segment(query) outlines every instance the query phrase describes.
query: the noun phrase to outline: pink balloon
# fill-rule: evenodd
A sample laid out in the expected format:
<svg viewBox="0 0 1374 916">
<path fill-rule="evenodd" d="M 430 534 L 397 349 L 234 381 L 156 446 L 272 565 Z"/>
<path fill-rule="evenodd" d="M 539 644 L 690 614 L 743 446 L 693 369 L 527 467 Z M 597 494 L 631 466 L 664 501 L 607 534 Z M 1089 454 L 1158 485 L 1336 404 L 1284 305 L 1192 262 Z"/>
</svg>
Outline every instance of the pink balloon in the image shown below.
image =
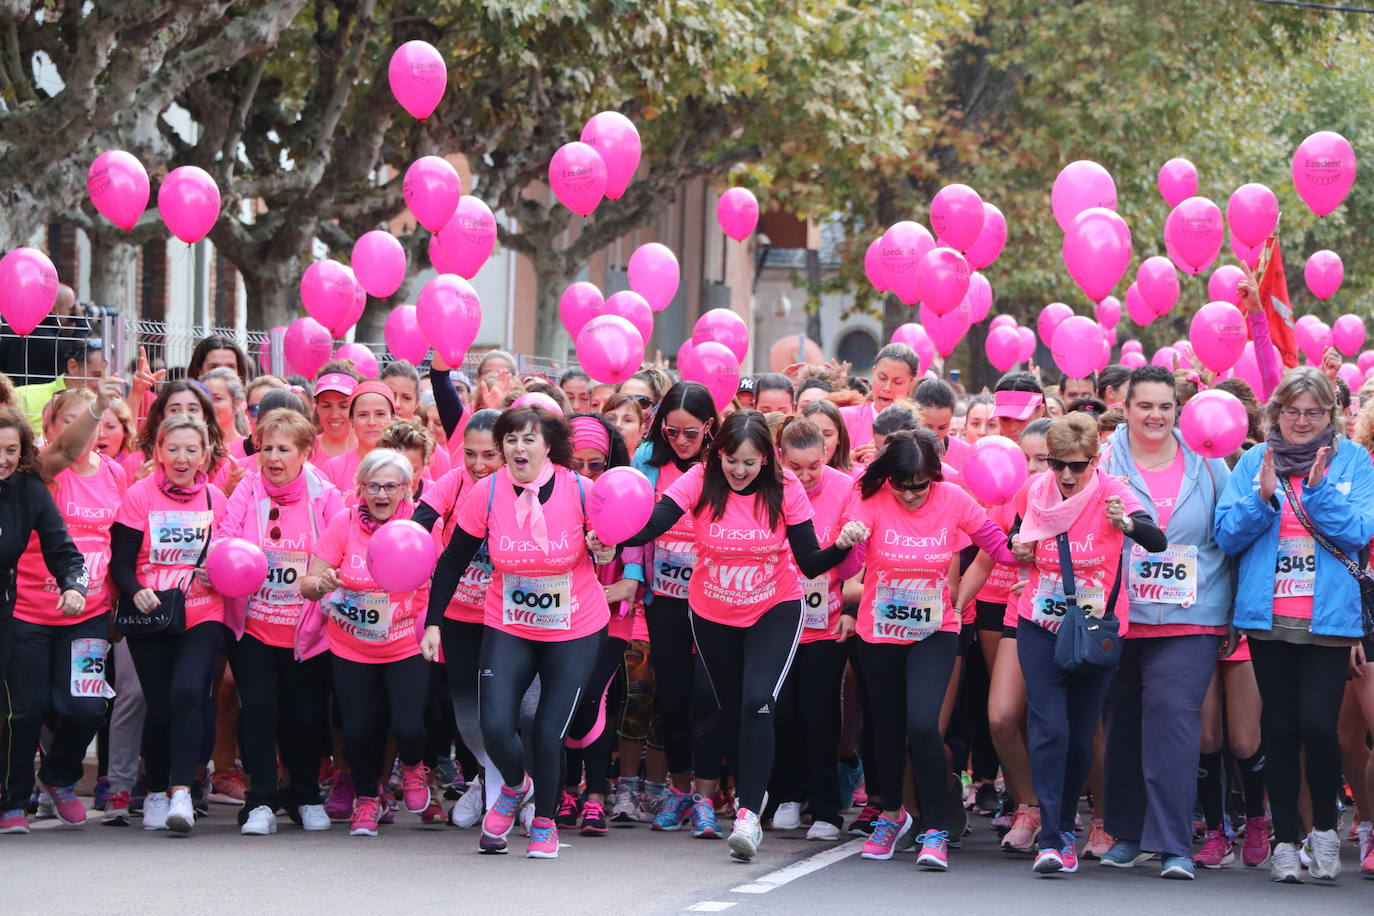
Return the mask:
<svg viewBox="0 0 1374 916">
<path fill-rule="evenodd" d="M 56 269 L 46 254 L 33 248 L 21 247 L 10 251 L 0 261 L 0 313 L 16 333 L 25 337 L 52 311 L 58 293 L 59 281 Z"/>
<path fill-rule="evenodd" d="M 1329 250 L 1320 250 L 1309 256 L 1304 269 L 1304 279 L 1309 290 L 1317 299 L 1326 300 L 1330 298 L 1339 290 L 1344 276 L 1344 270 L 1341 258 L 1335 253 Z"/>
<path fill-rule="evenodd" d="M 586 281 L 579 281 L 568 286 L 560 297 L 559 306 L 560 319 L 569 336 L 575 339 L 584 325 L 598 315 L 602 314 L 605 301 L 601 292 L 594 284 Z"/>
<path fill-rule="evenodd" d="M 1196 168 L 1188 159 L 1177 157 L 1169 160 L 1162 166 L 1158 174 L 1157 185 L 1160 194 L 1168 206 L 1175 207 L 1185 199 L 1196 195 L 1199 182 Z"/>
<path fill-rule="evenodd" d="M 1213 301 L 1200 308 L 1191 319 L 1189 337 L 1193 353 L 1206 368 L 1216 373 L 1230 369 L 1240 357 L 1247 341 L 1247 327 L 1241 311 L 1233 303 L 1222 301 Z"/>
<path fill-rule="evenodd" d="M 1320 323 L 1321 319 L 1317 316 L 1312 314 L 1306 314 L 1296 319 L 1295 327 L 1302 327 L 1308 324 Z"/>
<path fill-rule="evenodd" d="M 546 410 L 558 416 L 564 416 L 563 410 L 559 403 L 547 394 L 540 392 L 532 392 L 521 395 L 512 402 L 511 408 L 520 408 L 531 407 Z"/>
<path fill-rule="evenodd" d="M 1372 370 L 1374 370 L 1374 350 L 1365 350 L 1359 354 L 1357 361 L 1357 366 L 1361 372 L 1368 374 Z"/>
<path fill-rule="evenodd" d="M 644 360 L 645 348 L 643 337 L 630 321 L 618 315 L 608 314 L 594 317 L 581 327 L 575 337 L 577 357 L 582 367 L 595 381 L 617 386 L 638 372 Z M 679 358 L 679 369 L 683 368 Z"/>
<path fill-rule="evenodd" d="M 307 313 L 338 337 L 343 336 L 355 320 L 349 321 L 354 309 L 358 285 L 353 272 L 332 259 L 313 262 L 303 273 L 300 283 L 300 294 Z"/>
<path fill-rule="evenodd" d="M 1059 302 L 1053 302 L 1046 305 L 1038 315 L 1036 325 L 1036 331 L 1040 340 L 1049 342 L 1053 340 L 1055 331 L 1060 323 L 1074 315 L 1073 310 L 1066 304 Z"/>
<path fill-rule="evenodd" d="M 649 520 L 655 503 L 655 490 L 645 476 L 634 468 L 621 466 L 606 470 L 593 484 L 587 498 L 587 518 L 598 538 L 605 544 L 619 544 L 637 534 Z"/>
<path fill-rule="evenodd" d="M 1336 319 L 1332 326 L 1332 343 L 1345 357 L 1354 357 L 1364 345 L 1366 337 L 1366 328 L 1363 320 L 1354 314 L 1344 314 Z"/>
<path fill-rule="evenodd" d="M 863 266 L 866 278 L 875 290 L 880 293 L 888 291 L 888 286 L 882 268 L 880 260 L 880 253 L 882 241 L 881 237 L 870 242 L 865 251 L 863 262 Z"/>
<path fill-rule="evenodd" d="M 1294 327 L 1298 344 L 1309 364 L 1316 366 L 1321 365 L 1325 352 L 1333 344 L 1331 328 L 1320 320 Z"/>
<path fill-rule="evenodd" d="M 1339 368 L 1338 373 L 1338 377 L 1353 391 L 1359 388 L 1362 383 L 1362 377 L 1357 367 L 1353 364 L 1345 361 Z"/>
<path fill-rule="evenodd" d="M 549 182 L 559 202 L 573 212 L 584 216 L 590 214 L 598 206 L 606 192 L 608 180 L 607 165 L 596 149 L 586 143 L 574 141 L 563 146 L 555 153 L 550 162 L 548 172 Z"/>
<path fill-rule="evenodd" d="M 1111 362 L 1111 351 L 1115 335 L 1115 331 L 1107 331 L 1099 328 L 1100 332 L 1100 346 L 1094 366 L 1094 371 L 1099 372 L 1107 367 Z"/>
<path fill-rule="evenodd" d="M 989 435 L 981 438 L 973 445 L 965 459 L 962 471 L 964 484 L 978 501 L 985 506 L 1003 505 L 1012 499 L 1022 487 L 1028 475 L 1026 458 L 1019 445 L 1008 438 L 998 435 Z"/>
<path fill-rule="evenodd" d="M 287 327 L 284 342 L 284 352 L 288 373 L 312 377 L 328 362 L 332 354 L 332 341 L 329 331 L 312 317 L 302 317 L 295 320 Z"/>
<path fill-rule="evenodd" d="M 730 309 L 718 308 L 707 311 L 700 316 L 695 324 L 691 340 L 698 346 L 705 342 L 712 341 L 724 344 L 734 356 L 737 363 L 741 363 L 747 354 L 749 346 L 749 332 L 744 319 Z"/>
<path fill-rule="evenodd" d="M 734 354 L 725 344 L 710 340 L 695 343 L 690 367 L 682 370 L 682 379 L 701 383 L 709 390 L 718 411 L 728 405 L 738 391 L 740 374 L 739 363 Z"/>
<path fill-rule="evenodd" d="M 420 292 L 417 304 L 417 319 L 425 338 L 449 366 L 460 366 L 480 328 L 481 320 L 481 304 L 478 295 L 469 282 L 461 277 L 444 274 L 431 279 Z"/>
<path fill-rule="evenodd" d="M 388 316 L 384 326 L 384 338 L 389 352 L 394 358 L 406 360 L 417 366 L 422 363 L 429 351 L 429 346 L 419 326 L 416 305 L 406 304 L 394 308 Z"/>
<path fill-rule="evenodd" d="M 1249 429 L 1248 415 L 1242 402 L 1228 391 L 1210 388 L 1192 397 L 1181 411 L 1179 425 L 1185 443 L 1195 452 L 1205 458 L 1218 459 L 1231 455 L 1243 446 Z"/>
<path fill-rule="evenodd" d="M 643 296 L 632 290 L 625 290 L 613 294 L 606 299 L 602 310 L 603 314 L 617 315 L 626 319 L 637 329 L 643 341 L 648 342 L 652 337 L 654 325 L 653 310 Z"/>
<path fill-rule="evenodd" d="M 178 239 L 189 244 L 200 241 L 211 229 L 219 216 L 221 204 L 220 192 L 212 177 L 206 171 L 194 166 L 182 166 L 172 171 L 163 181 L 158 192 L 158 209 L 164 223 Z"/>
<path fill-rule="evenodd" d="M 1233 236 L 1230 241 L 1231 250 L 1238 260 L 1253 269 L 1257 269 L 1262 253 L 1262 246 L 1246 246 Z"/>
<path fill-rule="evenodd" d="M 1131 234 L 1124 220 L 1112 210 L 1100 207 L 1093 207 L 1082 211 L 1076 216 L 1065 234 L 1062 245 L 1062 256 L 1069 273 L 1088 298 L 1096 303 L 1108 295 L 1125 274 L 1131 259 Z"/>
<path fill-rule="evenodd" d="M 676 255 L 666 246 L 656 242 L 640 245 L 630 257 L 627 267 L 629 287 L 643 297 L 653 312 L 661 312 L 669 306 L 676 295 L 680 285 L 680 268 Z"/>
<path fill-rule="evenodd" d="M 580 137 L 581 142 L 593 148 L 601 157 L 605 165 L 606 173 L 605 196 L 613 200 L 620 199 L 637 172 L 642 152 L 641 138 L 633 122 L 621 113 L 614 111 L 603 111 L 592 117 L 583 128 Z"/>
<path fill-rule="evenodd" d="M 370 295 L 380 298 L 386 298 L 394 294 L 404 281 L 406 270 L 406 256 L 400 242 L 387 232 L 375 229 L 359 237 L 352 248 L 351 259 L 356 281 Z"/>
<path fill-rule="evenodd" d="M 918 370 L 917 375 L 923 375 L 933 361 L 936 355 L 935 345 L 927 331 L 921 325 L 914 323 L 905 323 L 895 330 L 891 338 L 891 343 L 902 343 L 912 348 L 918 356 Z"/>
<path fill-rule="evenodd" d="M 1000 372 L 1006 372 L 1020 360 L 1021 348 L 1021 339 L 1016 329 L 1003 326 L 990 330 L 985 341 L 985 352 L 990 363 Z"/>
<path fill-rule="evenodd" d="M 759 218 L 759 204 L 754 194 L 746 188 L 734 187 L 725 191 L 718 200 L 716 210 L 717 220 L 723 232 L 729 237 L 738 241 L 744 241 L 755 231 Z"/>
<path fill-rule="evenodd" d="M 455 168 L 444 158 L 437 156 L 423 156 L 411 164 L 405 174 L 403 184 L 403 195 L 405 203 L 420 224 L 432 232 L 439 232 L 454 215 L 462 195 L 461 179 Z"/>
<path fill-rule="evenodd" d="M 1021 339 L 1020 362 L 1026 362 L 1033 358 L 1037 348 L 1038 343 L 1035 332 L 1028 327 L 1018 326 L 1016 330 Z"/>
<path fill-rule="evenodd" d="M 923 302 L 918 313 L 921 325 L 925 328 L 941 357 L 948 357 L 963 339 L 971 325 L 971 314 L 967 304 L 962 302 L 954 310 L 944 315 L 938 315 Z"/>
<path fill-rule="evenodd" d="M 394 518 L 377 529 L 368 544 L 366 558 L 368 574 L 381 589 L 392 595 L 406 594 L 415 591 L 429 580 L 435 569 L 437 557 L 435 541 L 426 529 L 412 520 Z"/>
<path fill-rule="evenodd" d="M 258 590 L 266 580 L 269 562 L 260 546 L 248 540 L 235 537 L 215 543 L 206 555 L 205 570 L 213 589 L 225 596 L 233 598 L 245 598 Z"/>
<path fill-rule="evenodd" d="M 1134 352 L 1143 353 L 1143 346 L 1139 340 L 1135 339 L 1129 339 L 1122 343 L 1121 348 L 1122 353 Z"/>
<path fill-rule="evenodd" d="M 888 289 L 895 293 L 901 301 L 908 305 L 914 305 L 921 299 L 916 268 L 922 258 L 935 247 L 934 239 L 924 227 L 912 221 L 903 221 L 895 224 L 887 230 L 881 240 L 879 260 Z"/>
<path fill-rule="evenodd" d="M 1098 163 L 1086 160 L 1078 160 L 1064 167 L 1056 178 L 1052 192 L 1052 208 L 1056 220 L 1063 231 L 1067 232 L 1078 214 L 1087 209 L 1100 207 L 1115 211 L 1117 204 L 1117 189 L 1110 173 Z"/>
<path fill-rule="evenodd" d="M 1208 281 L 1207 295 L 1211 301 L 1223 301 L 1238 305 L 1240 301 L 1239 285 L 1245 278 L 1245 274 L 1240 268 L 1233 265 L 1223 265 L 1215 270 L 1211 275 Z"/>
<path fill-rule="evenodd" d="M 1179 363 L 1178 368 L 1185 370 L 1197 368 L 1194 361 L 1194 355 L 1192 347 L 1189 341 L 1180 339 L 1171 345 L 1177 356 Z"/>
<path fill-rule="evenodd" d="M 933 198 L 930 209 L 930 226 L 940 243 L 960 252 L 966 252 L 979 238 L 985 218 L 982 199 L 972 188 L 962 184 L 951 184 L 940 189 Z"/>
<path fill-rule="evenodd" d="M 983 224 L 977 239 L 965 254 L 971 269 L 980 270 L 995 262 L 1005 247 L 1007 235 L 1007 226 L 1004 214 L 996 206 L 984 201 L 982 205 L 984 213 Z"/>
<path fill-rule="evenodd" d="M 1055 363 L 1066 376 L 1072 378 L 1085 378 L 1094 372 L 1101 353 L 1102 330 L 1088 317 L 1074 315 L 1063 320 L 1054 330 L 1051 340 L 1051 350 Z"/>
<path fill-rule="evenodd" d="M 1138 368 L 1147 364 L 1147 361 L 1142 353 L 1138 351 L 1128 351 L 1122 353 L 1119 362 L 1122 365 L 1130 369 Z"/>
<path fill-rule="evenodd" d="M 332 358 L 336 360 L 349 360 L 363 377 L 369 379 L 376 379 L 379 375 L 379 366 L 376 357 L 369 348 L 359 343 L 346 343 L 339 346 L 335 351 Z"/>
<path fill-rule="evenodd" d="M 1178 205 L 1166 219 L 1164 233 L 1165 242 L 1171 245 L 1192 273 L 1198 273 L 1219 254 L 1224 238 L 1224 224 L 1220 210 L 1212 201 L 1202 197 L 1191 197 Z"/>
<path fill-rule="evenodd" d="M 1001 326 L 1017 327 L 1017 322 L 1015 318 L 1006 314 L 999 314 L 992 319 L 989 323 L 989 330 Z"/>
<path fill-rule="evenodd" d="M 1292 177 L 1299 195 L 1316 215 L 1324 216 L 1335 210 L 1344 199 L 1354 184 L 1357 170 L 1356 156 L 1350 143 L 1339 134 L 1329 131 L 1320 131 L 1309 136 L 1297 147 L 1292 162 Z"/>
<path fill-rule="evenodd" d="M 1159 315 L 1145 301 L 1141 294 L 1137 283 L 1133 283 L 1127 290 L 1126 301 L 1126 311 L 1133 322 L 1142 327 L 1151 324 Z"/>
<path fill-rule="evenodd" d="M 1172 346 L 1164 346 L 1157 349 L 1151 362 L 1154 365 L 1163 367 L 1171 371 L 1178 370 L 1179 354 Z"/>
<path fill-rule="evenodd" d="M 1167 258 L 1160 256 L 1152 256 L 1142 263 L 1137 274 L 1136 286 L 1143 301 L 1159 316 L 1165 315 L 1172 309 L 1180 294 L 1179 280 L 1173 264 Z"/>
<path fill-rule="evenodd" d="M 141 162 L 131 154 L 122 150 L 111 150 L 98 155 L 89 168 L 87 178 L 88 195 L 98 212 L 122 229 L 131 230 L 147 207 L 150 195 L 149 177 Z"/>
<path fill-rule="evenodd" d="M 1226 218 L 1233 237 L 1245 246 L 1260 247 L 1277 226 L 1279 215 L 1278 201 L 1273 191 L 1263 184 L 1249 182 L 1233 192 L 1227 204 Z"/>
<path fill-rule="evenodd" d="M 1099 324 L 1106 330 L 1114 330 L 1118 324 L 1121 316 L 1122 308 L 1121 301 L 1114 296 L 1108 296 L 1096 304 L 1095 315 Z"/>
<path fill-rule="evenodd" d="M 388 69 L 388 79 L 391 90 L 398 103 L 415 118 L 423 120 L 432 114 L 442 99 L 447 85 L 447 70 L 442 55 L 431 45 L 423 41 L 413 40 L 403 44 L 393 52 Z"/>
<path fill-rule="evenodd" d="M 975 324 L 982 322 L 987 316 L 990 311 L 993 301 L 993 293 L 991 285 L 984 275 L 979 272 L 972 272 L 969 277 L 969 286 L 966 296 L 970 309 L 971 322 Z"/>
<path fill-rule="evenodd" d="M 936 247 L 927 253 L 917 264 L 916 279 L 923 303 L 938 315 L 948 314 L 963 302 L 969 288 L 969 271 L 967 263 L 962 256 L 952 248 Z"/>
<path fill-rule="evenodd" d="M 427 248 L 431 264 L 438 273 L 457 273 L 456 266 L 444 252 L 439 242 L 439 236 L 436 232 L 429 237 L 427 244 Z"/>
<path fill-rule="evenodd" d="M 498 231 L 494 215 L 485 202 L 475 196 L 465 195 L 460 198 L 456 209 L 446 225 L 437 234 L 439 247 L 443 251 L 446 262 L 454 268 L 451 272 L 471 281 L 488 261 L 497 241 Z"/>
</svg>

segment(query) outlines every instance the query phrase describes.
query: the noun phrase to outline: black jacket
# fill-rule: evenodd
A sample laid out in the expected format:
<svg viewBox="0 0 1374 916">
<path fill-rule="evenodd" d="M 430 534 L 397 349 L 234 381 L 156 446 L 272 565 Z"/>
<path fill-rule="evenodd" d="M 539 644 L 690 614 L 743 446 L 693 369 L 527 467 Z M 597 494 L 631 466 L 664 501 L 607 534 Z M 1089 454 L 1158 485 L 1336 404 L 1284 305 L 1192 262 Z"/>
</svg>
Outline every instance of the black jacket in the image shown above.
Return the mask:
<svg viewBox="0 0 1374 916">
<path fill-rule="evenodd" d="M 85 596 L 88 581 L 83 557 L 72 541 L 65 523 L 48 488 L 39 478 L 24 472 L 15 472 L 8 478 L 0 481 L 0 584 L 4 585 L 0 598 L 0 618 L 13 615 L 15 600 L 16 565 L 21 555 L 25 552 L 32 534 L 37 531 L 41 550 L 47 567 L 62 591 L 75 590 Z"/>
</svg>

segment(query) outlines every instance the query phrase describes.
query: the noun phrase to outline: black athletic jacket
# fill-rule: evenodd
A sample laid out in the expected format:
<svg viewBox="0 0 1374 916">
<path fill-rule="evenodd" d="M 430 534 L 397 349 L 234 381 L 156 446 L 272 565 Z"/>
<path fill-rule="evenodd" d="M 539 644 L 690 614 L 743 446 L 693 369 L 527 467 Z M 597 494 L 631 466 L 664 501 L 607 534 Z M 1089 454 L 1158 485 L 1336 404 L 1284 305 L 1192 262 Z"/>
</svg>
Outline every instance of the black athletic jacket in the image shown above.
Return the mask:
<svg viewBox="0 0 1374 916">
<path fill-rule="evenodd" d="M 8 478 L 0 481 L 0 587 L 0 618 L 13 615 L 17 562 L 28 546 L 31 535 L 37 531 L 41 550 L 47 567 L 62 591 L 75 590 L 85 596 L 88 582 L 83 557 L 74 544 L 53 498 L 46 485 L 37 476 L 17 471 Z"/>
</svg>

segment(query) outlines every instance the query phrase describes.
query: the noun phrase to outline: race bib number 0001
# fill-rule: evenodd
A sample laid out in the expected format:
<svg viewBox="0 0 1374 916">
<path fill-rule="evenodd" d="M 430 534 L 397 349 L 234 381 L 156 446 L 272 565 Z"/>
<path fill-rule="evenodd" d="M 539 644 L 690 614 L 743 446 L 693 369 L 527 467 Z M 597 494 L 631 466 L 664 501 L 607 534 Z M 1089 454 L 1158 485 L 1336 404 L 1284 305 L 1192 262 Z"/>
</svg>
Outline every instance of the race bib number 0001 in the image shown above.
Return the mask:
<svg viewBox="0 0 1374 916">
<path fill-rule="evenodd" d="M 1148 553 L 1138 545 L 1133 545 L 1128 581 L 1131 599 L 1145 602 L 1175 604 L 1188 608 L 1196 603 L 1198 586 L 1197 571 L 1197 545 L 1170 545 L 1164 552 Z"/>
<path fill-rule="evenodd" d="M 572 593 L 571 574 L 566 573 L 561 575 L 539 576 L 522 576 L 509 574 L 503 575 L 503 622 L 509 626 L 519 625 L 554 630 L 570 630 L 572 607 Z"/>
</svg>

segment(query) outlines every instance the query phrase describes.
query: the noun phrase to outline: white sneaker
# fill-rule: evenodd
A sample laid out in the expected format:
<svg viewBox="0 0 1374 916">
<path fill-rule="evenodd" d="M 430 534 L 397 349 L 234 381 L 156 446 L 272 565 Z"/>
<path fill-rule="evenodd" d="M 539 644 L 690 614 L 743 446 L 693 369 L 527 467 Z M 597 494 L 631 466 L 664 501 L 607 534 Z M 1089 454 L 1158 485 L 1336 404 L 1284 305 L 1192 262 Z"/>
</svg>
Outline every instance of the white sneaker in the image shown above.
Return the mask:
<svg viewBox="0 0 1374 916">
<path fill-rule="evenodd" d="M 144 830 L 165 830 L 169 828 L 167 823 L 170 800 L 165 792 L 155 793 L 150 793 L 145 797 L 142 816 Z"/>
<path fill-rule="evenodd" d="M 640 777 L 622 777 L 618 780 L 609 820 L 613 823 L 630 823 L 635 821 L 639 808 L 639 800 L 641 785 Z"/>
<path fill-rule="evenodd" d="M 772 818 L 772 828 L 778 830 L 791 830 L 800 828 L 801 822 L 802 804 L 797 802 L 782 802 L 778 807 Z"/>
<path fill-rule="evenodd" d="M 738 808 L 733 828 L 726 841 L 732 858 L 747 862 L 755 856 L 762 839 L 762 831 L 757 814 L 744 808 Z"/>
<path fill-rule="evenodd" d="M 523 805 L 519 812 L 518 818 L 521 836 L 527 837 L 531 835 L 531 825 L 535 815 L 535 807 L 532 800 Z"/>
<path fill-rule="evenodd" d="M 188 834 L 194 826 L 195 820 L 195 814 L 193 805 L 188 789 L 178 789 L 172 794 L 166 818 L 166 827 L 175 833 Z"/>
<path fill-rule="evenodd" d="M 840 839 L 841 835 L 839 827 L 827 821 L 821 820 L 815 820 L 806 834 L 806 841 L 836 841 Z"/>
<path fill-rule="evenodd" d="M 1359 851 L 1359 859 L 1362 861 L 1368 856 L 1371 848 L 1371 836 L 1374 835 L 1374 825 L 1369 821 L 1361 821 L 1357 826 L 1356 831 L 1356 835 Z"/>
<path fill-rule="evenodd" d="M 1337 831 L 1333 829 L 1322 831 L 1313 830 L 1308 836 L 1305 847 L 1311 860 L 1308 873 L 1315 879 L 1335 881 L 1340 872 L 1340 841 Z"/>
<path fill-rule="evenodd" d="M 265 805 L 259 805 L 251 810 L 241 828 L 241 835 L 263 836 L 277 833 L 277 817 L 271 808 Z"/>
<path fill-rule="evenodd" d="M 298 809 L 302 828 L 307 831 L 325 831 L 330 829 L 331 822 L 323 805 L 300 805 Z"/>
<path fill-rule="evenodd" d="M 449 811 L 449 823 L 453 826 L 463 829 L 472 828 L 484 815 L 483 794 L 483 789 L 480 783 L 475 781 L 470 784 Z"/>
<path fill-rule="evenodd" d="M 1277 882 L 1298 884 L 1303 883 L 1297 847 L 1291 843 L 1277 843 L 1274 848 L 1270 857 L 1271 873 L 1271 880 Z"/>
</svg>

